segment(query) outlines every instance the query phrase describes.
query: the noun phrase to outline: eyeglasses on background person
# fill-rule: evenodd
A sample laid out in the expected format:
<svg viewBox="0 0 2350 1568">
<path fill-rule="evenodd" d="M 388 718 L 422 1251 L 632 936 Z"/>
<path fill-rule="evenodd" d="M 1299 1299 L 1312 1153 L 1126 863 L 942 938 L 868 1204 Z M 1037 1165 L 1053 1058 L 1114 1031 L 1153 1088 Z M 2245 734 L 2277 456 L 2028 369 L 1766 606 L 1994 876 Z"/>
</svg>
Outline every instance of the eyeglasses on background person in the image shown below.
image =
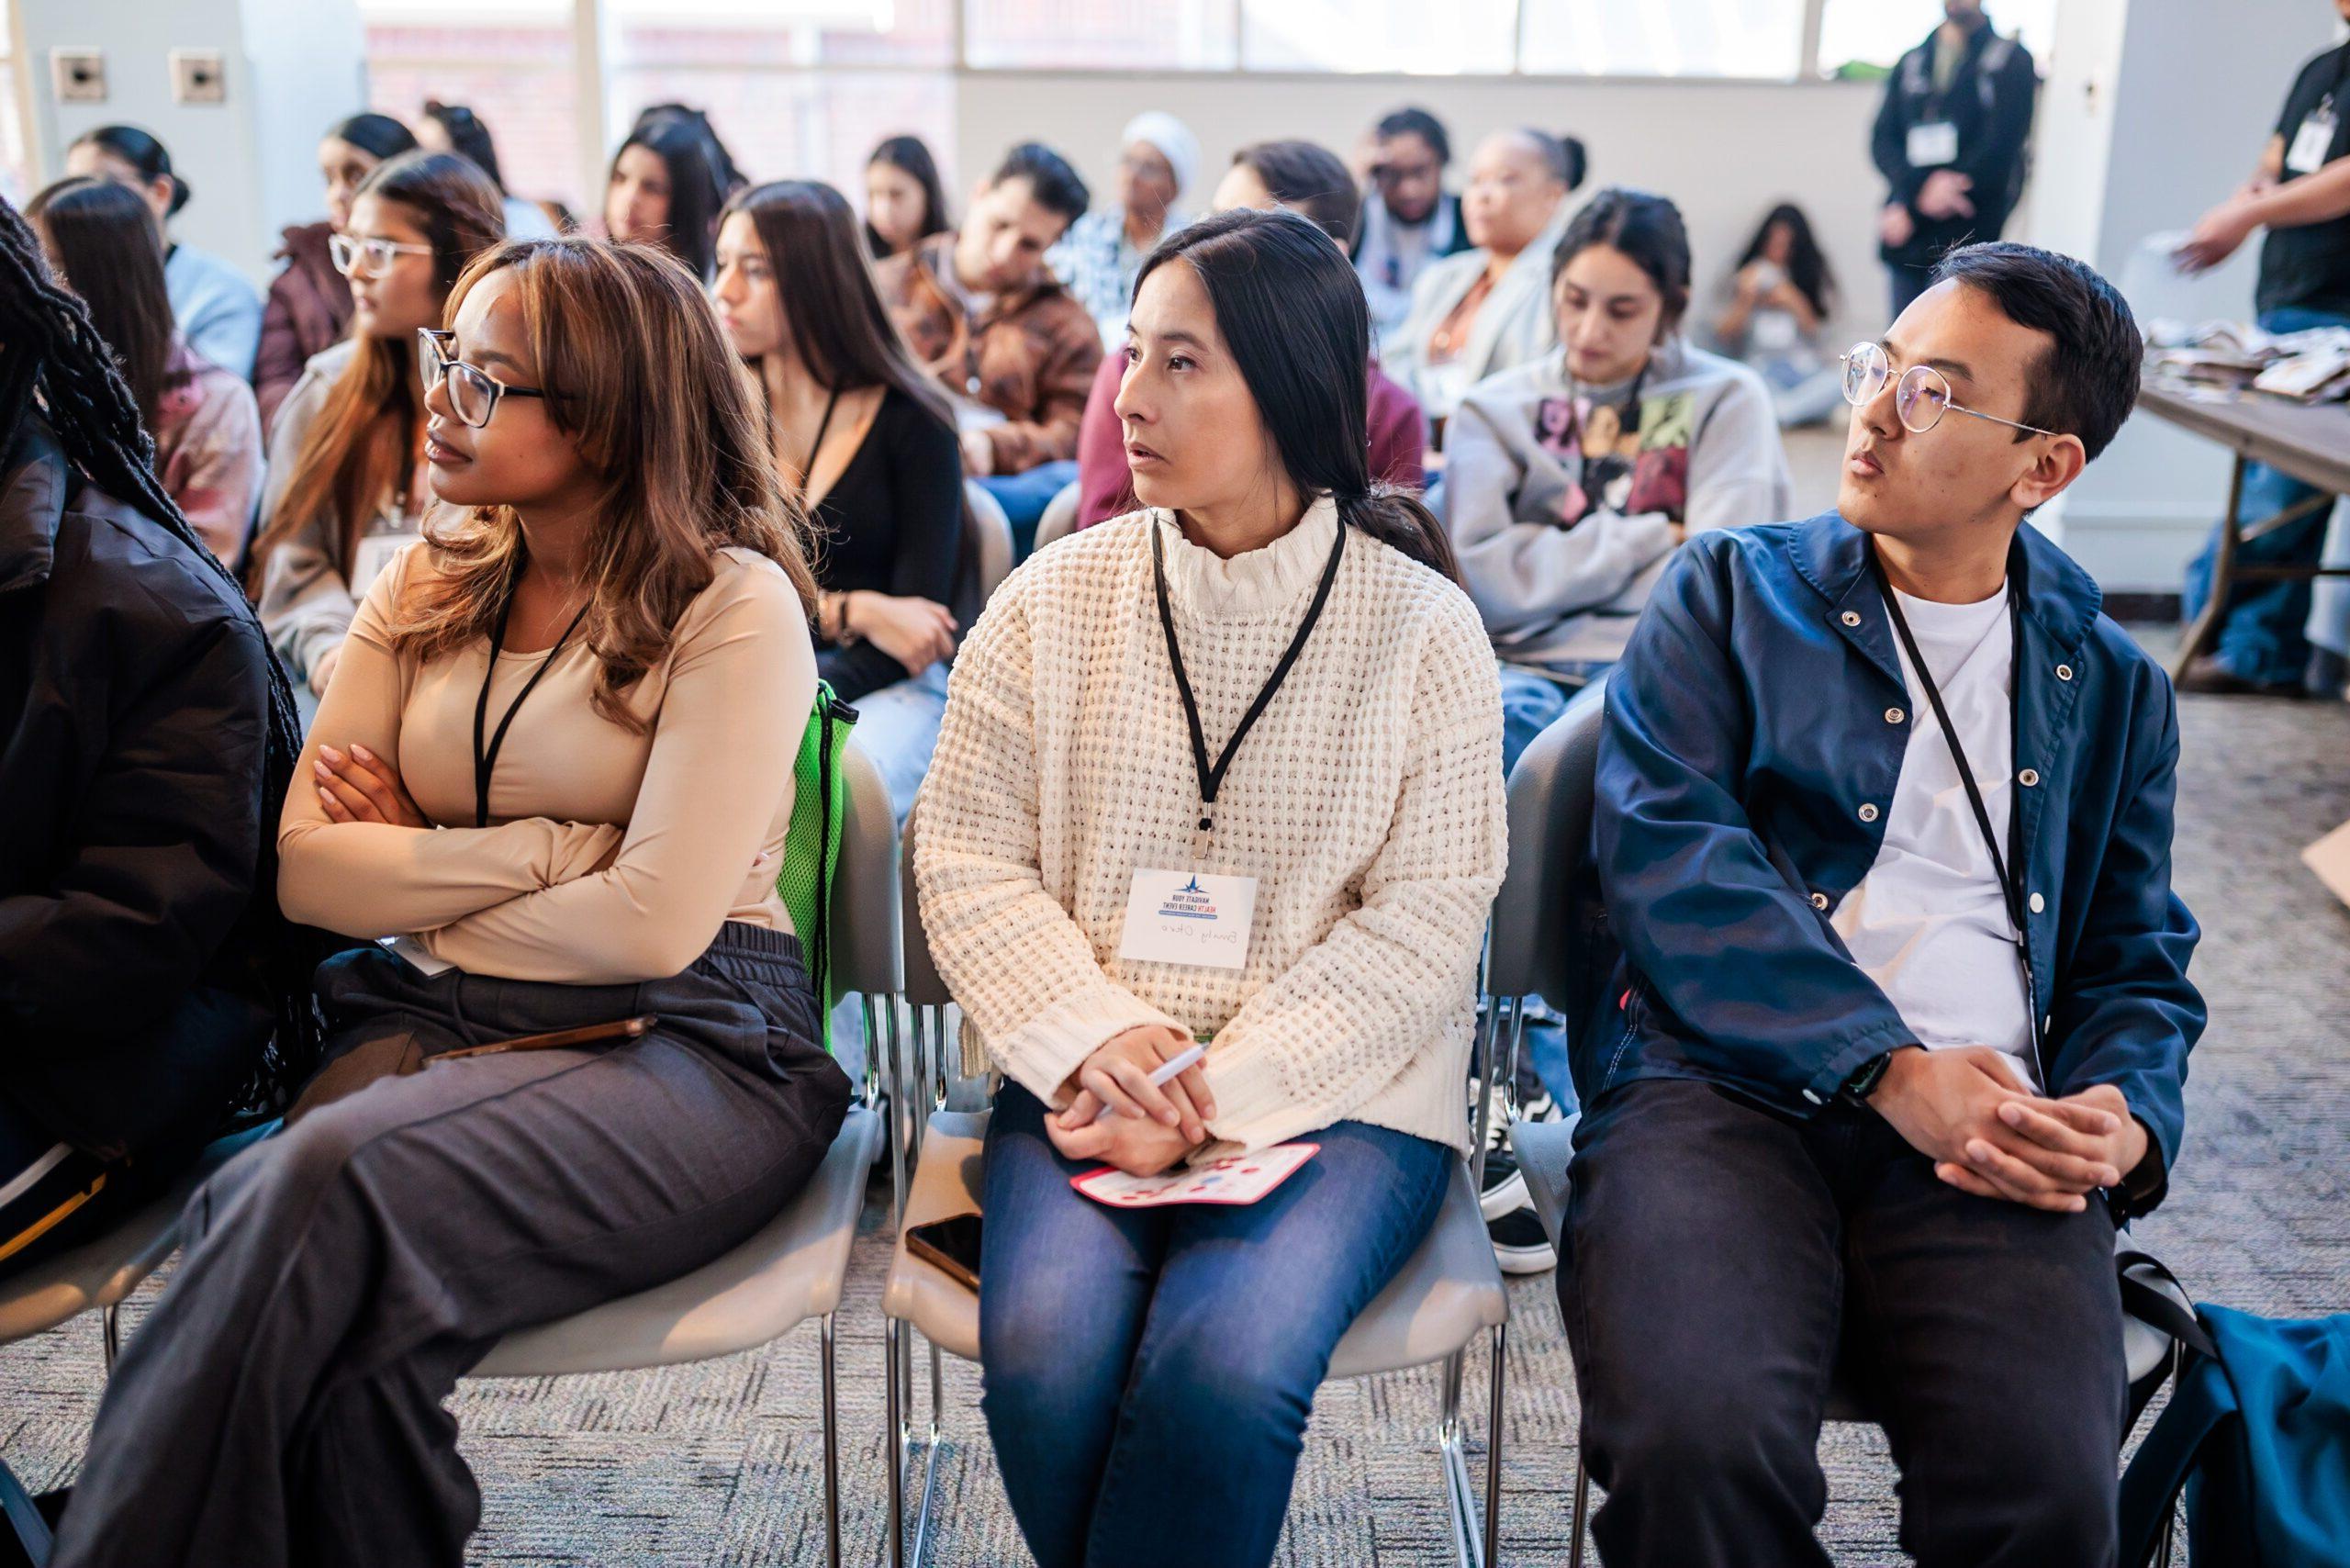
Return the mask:
<svg viewBox="0 0 2350 1568">
<path fill-rule="evenodd" d="M 399 254 L 432 255 L 433 252 L 430 245 L 397 241 L 382 238 L 364 238 L 336 232 L 329 237 L 330 255 L 335 270 L 348 276 L 362 258 L 371 274 L 380 274 L 387 270 Z"/>
</svg>

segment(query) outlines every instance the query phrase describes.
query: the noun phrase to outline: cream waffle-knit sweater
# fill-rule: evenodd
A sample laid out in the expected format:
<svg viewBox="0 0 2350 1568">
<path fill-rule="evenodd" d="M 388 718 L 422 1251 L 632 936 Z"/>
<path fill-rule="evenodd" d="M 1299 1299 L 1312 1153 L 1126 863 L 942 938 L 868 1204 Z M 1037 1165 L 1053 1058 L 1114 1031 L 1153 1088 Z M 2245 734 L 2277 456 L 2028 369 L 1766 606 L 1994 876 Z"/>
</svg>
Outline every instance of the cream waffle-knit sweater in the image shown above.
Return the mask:
<svg viewBox="0 0 2350 1568">
<path fill-rule="evenodd" d="M 1463 1091 L 1474 1015 L 1473 979 L 1488 909 L 1503 876 L 1507 846 L 1497 676 L 1486 633 L 1465 593 L 1393 549 L 1351 532 L 1326 610 L 1284 683 L 1225 776 L 1205 853 L 1193 856 L 1200 801 L 1189 734 L 1156 609 L 1148 531 L 1162 531 L 1174 622 L 1213 758 L 1270 674 L 1310 603 L 1339 523 L 1326 498 L 1278 542 L 1226 560 L 1188 542 L 1169 511 L 1141 511 L 1072 536 L 1036 555 L 1004 582 L 957 658 L 939 745 L 915 809 L 917 896 L 936 965 L 966 1014 L 964 1048 L 1051 1103 L 1091 1052 L 1129 1027 L 1167 1023 L 1212 1039 L 1205 1068 L 1218 1110 L 1203 1154 L 1266 1147 L 1352 1118 L 1466 1149 Z M 1259 879 L 1246 967 L 1237 970 L 1118 958 L 1127 897 L 1137 868 L 1253 876 Z"/>
</svg>

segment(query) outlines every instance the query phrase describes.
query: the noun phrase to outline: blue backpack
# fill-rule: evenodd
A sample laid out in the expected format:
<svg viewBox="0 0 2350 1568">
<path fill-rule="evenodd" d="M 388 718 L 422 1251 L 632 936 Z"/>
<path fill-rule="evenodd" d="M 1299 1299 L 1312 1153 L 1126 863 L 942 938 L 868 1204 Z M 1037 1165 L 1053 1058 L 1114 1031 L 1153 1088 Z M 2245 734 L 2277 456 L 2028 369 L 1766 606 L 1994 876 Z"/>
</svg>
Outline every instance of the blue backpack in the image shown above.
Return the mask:
<svg viewBox="0 0 2350 1568">
<path fill-rule="evenodd" d="M 2180 1314 L 2171 1331 L 2197 1352 L 2180 1373 L 2170 1401 L 2121 1477 L 2121 1564 L 2143 1568 L 2170 1528 L 2176 1500 L 2185 1493 L 2190 1559 L 2196 1568 L 2350 1568 L 2350 1314 L 2309 1320 L 2269 1319 L 2207 1304 L 2199 1309 L 2199 1325 Z"/>
</svg>

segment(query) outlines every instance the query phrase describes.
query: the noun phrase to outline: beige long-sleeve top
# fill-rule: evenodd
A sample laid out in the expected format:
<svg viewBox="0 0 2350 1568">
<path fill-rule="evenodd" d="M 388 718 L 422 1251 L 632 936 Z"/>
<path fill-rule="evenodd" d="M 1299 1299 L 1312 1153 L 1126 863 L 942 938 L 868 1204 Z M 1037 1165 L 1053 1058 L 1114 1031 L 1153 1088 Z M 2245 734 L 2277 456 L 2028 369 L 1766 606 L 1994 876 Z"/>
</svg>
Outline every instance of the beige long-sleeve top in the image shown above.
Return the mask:
<svg viewBox="0 0 2350 1568">
<path fill-rule="evenodd" d="M 1204 1068 L 1218 1107 L 1206 1153 L 1264 1147 L 1352 1118 L 1466 1148 L 1462 1092 L 1473 1021 L 1475 961 L 1507 853 L 1497 670 L 1475 609 L 1459 588 L 1390 547 L 1351 533 L 1322 620 L 1225 776 L 1205 855 L 1192 855 L 1200 802 L 1189 735 L 1155 606 L 1148 531 L 1163 531 L 1172 612 L 1209 746 L 1218 752 L 1273 669 L 1311 600 L 1339 523 L 1326 498 L 1273 544 L 1225 560 L 1187 542 L 1169 513 L 1148 510 L 1097 526 L 1040 554 L 1008 578 L 958 654 L 938 748 L 915 809 L 917 891 L 933 955 L 966 1015 L 966 1047 L 1049 1103 L 1091 1052 L 1128 1027 L 1164 1023 L 1213 1037 Z M 1133 874 L 1142 868 L 1254 876 L 1259 881 L 1246 967 L 1230 970 L 1119 957 Z"/>
<path fill-rule="evenodd" d="M 682 612 L 670 652 L 624 696 L 650 730 L 634 735 L 591 709 L 596 660 L 577 638 L 566 644 L 514 718 L 490 781 L 490 826 L 476 829 L 472 720 L 490 656 L 487 638 L 429 661 L 392 653 L 386 632 L 399 594 L 433 569 L 429 543 L 397 555 L 362 603 L 288 796 L 279 835 L 281 902 L 290 918 L 360 938 L 414 933 L 432 954 L 470 972 L 567 984 L 627 983 L 676 975 L 702 953 L 726 920 L 789 930 L 774 882 L 792 806 L 792 767 L 815 692 L 815 659 L 802 604 L 781 568 L 752 552 L 729 547 L 713 554 L 714 579 Z M 322 812 L 311 767 L 322 743 L 390 757 L 431 829 L 332 822 Z M 498 653 L 491 679 L 487 727 L 492 731 L 546 655 Z"/>
</svg>

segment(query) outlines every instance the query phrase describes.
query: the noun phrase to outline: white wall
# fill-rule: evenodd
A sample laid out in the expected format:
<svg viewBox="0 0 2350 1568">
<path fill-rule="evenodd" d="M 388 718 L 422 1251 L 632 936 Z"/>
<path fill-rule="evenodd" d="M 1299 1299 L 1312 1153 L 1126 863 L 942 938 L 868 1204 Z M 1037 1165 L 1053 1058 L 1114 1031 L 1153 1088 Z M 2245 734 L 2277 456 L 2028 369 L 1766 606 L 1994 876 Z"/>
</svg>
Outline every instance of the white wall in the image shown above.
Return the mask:
<svg viewBox="0 0 2350 1568">
<path fill-rule="evenodd" d="M 2246 177 L 2272 129 L 2293 74 L 2304 60 L 2339 39 L 2334 8 L 2317 0 L 2228 0 L 2223 8 L 2190 0 L 2067 0 L 2059 25 L 2115 34 L 2083 80 L 2060 92 L 2052 83 L 2038 130 L 2036 181 L 2069 192 L 2060 209 L 2041 215 L 2051 241 L 2084 256 L 2120 285 L 2143 321 L 2163 316 L 2190 320 L 2250 318 L 2258 238 L 2226 266 L 2199 279 L 2180 279 L 2144 241 L 2152 235 L 2185 229 Z M 2110 590 L 2177 591 L 2184 566 L 2225 504 L 2228 460 L 2210 443 L 2140 414 L 2065 498 L 2051 520 L 2069 551 Z M 2084 109 L 2070 94 L 2095 92 L 2095 104 Z M 2214 20 L 2224 8 L 2225 35 L 2215 36 Z"/>
<path fill-rule="evenodd" d="M 191 201 L 172 224 L 175 239 L 227 258 L 259 283 L 267 280 L 279 227 L 317 217 L 319 201 L 315 150 L 319 129 L 364 102 L 360 28 L 355 0 L 17 0 L 19 34 L 31 83 L 36 187 L 61 174 L 64 151 L 78 135 L 99 125 L 123 121 L 149 130 L 162 141 L 192 189 Z M 57 103 L 51 82 L 50 50 L 59 47 L 96 47 L 104 51 L 109 97 L 97 104 Z M 180 48 L 216 48 L 224 55 L 226 100 L 218 104 L 174 104 L 169 78 L 169 51 Z"/>
<path fill-rule="evenodd" d="M 1868 159 L 1867 136 L 1880 92 L 1874 85 L 1655 81 L 1561 84 L 1494 79 L 1299 77 L 1248 80 L 1164 74 L 980 73 L 960 79 L 956 123 L 961 175 L 968 187 L 1013 141 L 1040 139 L 1064 151 L 1100 191 L 1110 188 L 1122 126 L 1137 110 L 1160 107 L 1183 118 L 1203 142 L 1203 185 L 1210 188 L 1238 146 L 1278 137 L 1313 137 L 1345 156 L 1356 136 L 1383 113 L 1407 102 L 1427 107 L 1448 125 L 1455 151 L 1454 185 L 1476 140 L 1493 130 L 1524 124 L 1580 136 L 1590 152 L 1589 177 L 1581 196 L 1610 183 L 1635 184 L 1672 196 L 1682 207 L 1691 234 L 1701 309 L 1717 304 L 1716 289 L 1764 212 L 1778 199 L 1794 199 L 1809 213 L 1845 292 L 1835 323 L 1840 334 L 1873 333 L 1885 325 L 1886 286 L 1874 253 L 1874 223 L 1883 186 Z"/>
</svg>

